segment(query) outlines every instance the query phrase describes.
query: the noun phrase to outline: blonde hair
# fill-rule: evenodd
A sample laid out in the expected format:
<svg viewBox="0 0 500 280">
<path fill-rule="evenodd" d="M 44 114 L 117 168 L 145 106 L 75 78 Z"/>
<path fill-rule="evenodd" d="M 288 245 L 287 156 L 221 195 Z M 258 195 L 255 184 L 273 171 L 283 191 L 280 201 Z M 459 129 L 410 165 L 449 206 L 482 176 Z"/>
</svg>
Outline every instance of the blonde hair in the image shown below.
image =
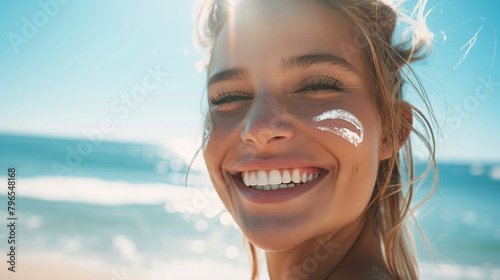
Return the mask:
<svg viewBox="0 0 500 280">
<path fill-rule="evenodd" d="M 410 220 L 418 227 L 413 214 L 436 190 L 438 182 L 434 148 L 435 144 L 431 123 L 420 110 L 403 100 L 403 85 L 408 84 L 416 91 L 427 109 L 433 124 L 435 124 L 435 118 L 425 92 L 420 81 L 409 65 L 411 62 L 424 58 L 430 50 L 430 37 L 415 33 L 393 45 L 393 35 L 400 15 L 395 5 L 379 0 L 311 0 L 321 2 L 348 17 L 355 25 L 360 40 L 358 48 L 363 48 L 370 64 L 372 83 L 374 87 L 374 98 L 380 114 L 385 136 L 383 141 L 393 146 L 391 158 L 380 162 L 374 190 L 369 204 L 366 209 L 371 215 L 374 232 L 379 236 L 387 268 L 394 279 L 418 279 L 418 267 Z M 211 51 L 218 34 L 228 17 L 228 10 L 235 7 L 234 1 L 226 0 L 205 0 L 201 5 L 197 20 L 197 33 L 200 44 Z M 415 177 L 410 139 L 406 137 L 411 130 L 424 144 L 429 153 L 427 170 Z M 414 193 L 432 167 L 436 176 L 429 193 L 423 201 L 414 208 L 410 208 Z M 252 263 L 252 280 L 258 279 L 259 271 L 258 249 L 244 237 L 244 244 L 251 257 Z M 421 125 L 423 132 L 418 131 L 405 115 L 410 114 Z M 422 11 L 424 6 L 421 1 L 417 7 Z M 421 32 L 423 23 L 417 20 Z M 401 143 L 407 139 L 400 152 Z M 407 177 L 407 181 L 403 181 L 403 175 Z"/>
</svg>

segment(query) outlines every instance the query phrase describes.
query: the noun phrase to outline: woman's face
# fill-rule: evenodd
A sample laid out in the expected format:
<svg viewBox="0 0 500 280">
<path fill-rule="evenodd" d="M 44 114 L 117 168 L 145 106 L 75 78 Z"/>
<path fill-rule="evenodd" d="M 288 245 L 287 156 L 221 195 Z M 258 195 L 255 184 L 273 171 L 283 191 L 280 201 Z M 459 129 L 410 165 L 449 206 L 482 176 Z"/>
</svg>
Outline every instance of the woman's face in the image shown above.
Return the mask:
<svg viewBox="0 0 500 280">
<path fill-rule="evenodd" d="M 382 128 L 370 83 L 368 66 L 356 41 L 352 26 L 329 8 L 313 1 L 253 1 L 231 13 L 215 43 L 209 71 L 208 95 L 211 102 L 210 108 L 212 133 L 204 151 L 204 157 L 214 185 L 221 199 L 244 233 L 256 245 L 268 251 L 286 250 L 310 238 L 337 231 L 360 217 L 368 203 L 374 187 L 379 161 L 387 156 L 382 146 Z"/>
</svg>

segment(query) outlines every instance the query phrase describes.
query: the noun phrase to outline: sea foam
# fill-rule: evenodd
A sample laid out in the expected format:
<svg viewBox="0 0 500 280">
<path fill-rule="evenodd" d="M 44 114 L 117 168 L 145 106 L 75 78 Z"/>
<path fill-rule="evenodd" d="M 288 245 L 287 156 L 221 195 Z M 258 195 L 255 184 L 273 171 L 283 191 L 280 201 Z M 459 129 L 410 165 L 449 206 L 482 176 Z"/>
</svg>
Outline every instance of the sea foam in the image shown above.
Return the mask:
<svg viewBox="0 0 500 280">
<path fill-rule="evenodd" d="M 185 198 L 188 193 L 188 189 L 182 186 L 158 183 L 139 184 L 135 184 L 119 181 L 107 181 L 96 178 L 88 178 L 66 177 L 60 181 L 58 177 L 37 177 L 19 180 L 17 186 L 17 197 L 26 197 L 54 201 L 82 202 L 86 203 L 106 205 L 135 204 L 155 204 L 164 203 L 170 200 L 181 200 Z M 7 181 L 6 177 L 0 180 Z M 1 195 L 7 195 L 3 193 Z"/>
</svg>

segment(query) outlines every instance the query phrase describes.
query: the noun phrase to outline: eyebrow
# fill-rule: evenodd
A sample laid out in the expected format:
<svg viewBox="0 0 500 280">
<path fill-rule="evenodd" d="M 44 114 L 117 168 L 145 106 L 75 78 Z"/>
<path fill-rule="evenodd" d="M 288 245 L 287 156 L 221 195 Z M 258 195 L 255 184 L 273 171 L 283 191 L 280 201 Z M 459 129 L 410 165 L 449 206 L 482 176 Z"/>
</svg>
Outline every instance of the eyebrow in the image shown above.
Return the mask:
<svg viewBox="0 0 500 280">
<path fill-rule="evenodd" d="M 307 55 L 299 55 L 286 58 L 282 58 L 278 70 L 283 73 L 295 68 L 300 68 L 304 69 L 316 65 L 320 65 L 322 64 L 341 67 L 348 71 L 358 74 L 358 72 L 350 62 L 338 56 L 329 54 L 309 54 Z M 208 79 L 207 88 L 216 83 L 224 81 L 232 81 L 243 80 L 249 76 L 249 72 L 247 68 L 241 67 L 236 67 L 219 72 L 213 75 Z"/>
<path fill-rule="evenodd" d="M 207 88 L 209 88 L 212 84 L 224 81 L 229 81 L 240 80 L 244 79 L 249 76 L 249 72 L 247 68 L 239 67 L 235 68 L 234 68 L 222 71 L 215 74 L 210 77 L 207 83 Z"/>
<path fill-rule="evenodd" d="M 281 72 L 285 72 L 291 69 L 298 68 L 308 68 L 315 65 L 320 65 L 322 64 L 334 66 L 339 66 L 353 73 L 358 74 L 357 70 L 354 67 L 350 62 L 345 59 L 335 55 L 329 54 L 310 54 L 308 55 L 304 55 L 294 56 L 286 58 L 282 58 L 281 63 L 279 69 Z"/>
</svg>

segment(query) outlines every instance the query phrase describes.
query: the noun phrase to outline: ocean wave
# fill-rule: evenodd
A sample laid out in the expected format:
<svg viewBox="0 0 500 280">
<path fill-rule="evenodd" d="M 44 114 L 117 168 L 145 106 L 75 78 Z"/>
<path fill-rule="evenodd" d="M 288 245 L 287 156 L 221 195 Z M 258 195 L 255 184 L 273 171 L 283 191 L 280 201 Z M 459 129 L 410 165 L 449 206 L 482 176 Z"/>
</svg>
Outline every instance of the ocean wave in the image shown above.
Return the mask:
<svg viewBox="0 0 500 280">
<path fill-rule="evenodd" d="M 96 178 L 88 178 L 66 177 L 63 180 L 56 177 L 36 177 L 34 178 L 29 178 L 18 181 L 17 190 L 17 196 L 34 198 L 43 200 L 77 202 L 106 205 L 135 204 L 158 204 L 173 200 L 183 200 L 190 191 L 182 186 L 159 183 L 138 184 L 119 181 L 107 181 Z M 2 181 L 8 181 L 4 177 Z M 0 195 L 4 196 L 7 194 L 1 193 Z"/>
<path fill-rule="evenodd" d="M 431 263 L 420 263 L 420 275 L 422 279 L 433 280 L 451 279 L 455 280 L 488 279 L 500 279 L 500 269 L 495 267 L 479 266 L 473 266 L 453 264 L 441 263 L 437 264 Z"/>
</svg>

